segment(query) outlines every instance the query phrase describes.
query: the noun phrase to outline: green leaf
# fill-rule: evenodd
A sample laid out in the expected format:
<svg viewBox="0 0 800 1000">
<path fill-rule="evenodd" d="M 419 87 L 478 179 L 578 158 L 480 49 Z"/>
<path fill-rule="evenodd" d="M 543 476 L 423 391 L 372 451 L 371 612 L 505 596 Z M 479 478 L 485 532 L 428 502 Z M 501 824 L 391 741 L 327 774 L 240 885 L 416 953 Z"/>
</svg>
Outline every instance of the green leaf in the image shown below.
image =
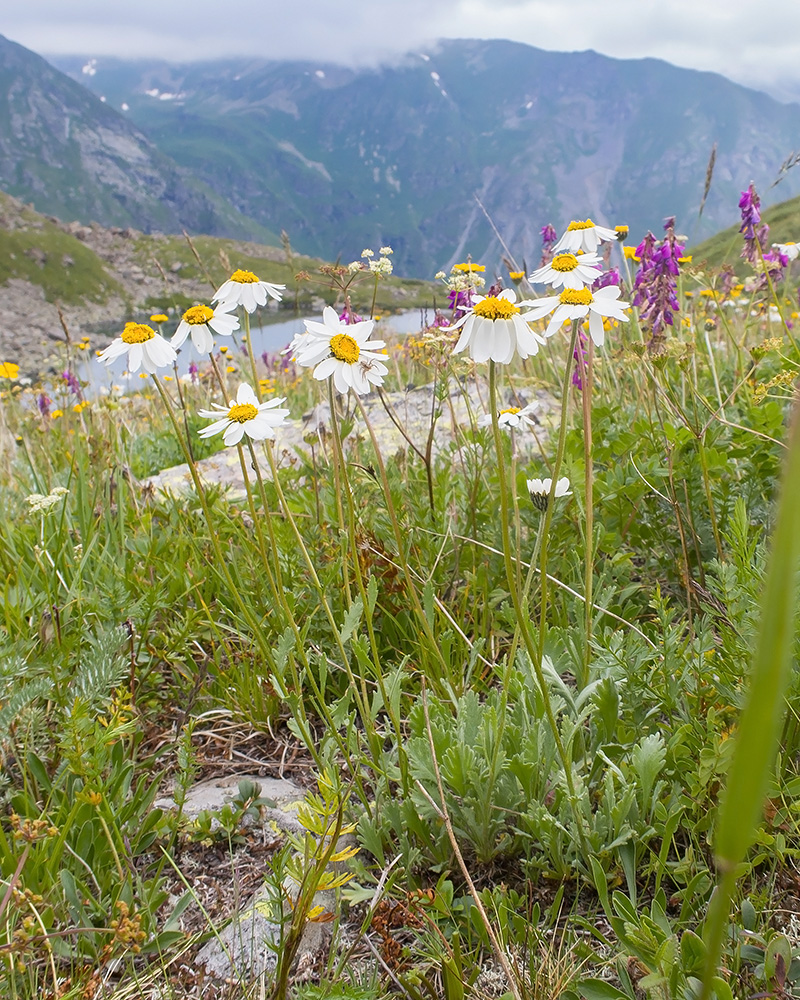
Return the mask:
<svg viewBox="0 0 800 1000">
<path fill-rule="evenodd" d="M 359 623 L 363 612 L 363 604 L 360 597 L 354 600 L 345 617 L 344 623 L 340 632 L 341 641 L 343 645 L 349 640 Z"/>
<path fill-rule="evenodd" d="M 753 841 L 760 818 L 779 737 L 779 728 L 784 712 L 784 695 L 791 667 L 796 603 L 796 577 L 800 556 L 800 506 L 797 501 L 800 491 L 800 412 L 795 412 L 779 507 L 762 599 L 760 628 L 753 661 L 749 693 L 740 720 L 726 788 L 721 798 L 715 847 L 722 879 L 709 908 L 707 932 L 709 953 L 703 986 L 703 1000 L 710 996 L 711 982 L 723 944 L 736 877 L 736 868 L 744 859 Z"/>
</svg>

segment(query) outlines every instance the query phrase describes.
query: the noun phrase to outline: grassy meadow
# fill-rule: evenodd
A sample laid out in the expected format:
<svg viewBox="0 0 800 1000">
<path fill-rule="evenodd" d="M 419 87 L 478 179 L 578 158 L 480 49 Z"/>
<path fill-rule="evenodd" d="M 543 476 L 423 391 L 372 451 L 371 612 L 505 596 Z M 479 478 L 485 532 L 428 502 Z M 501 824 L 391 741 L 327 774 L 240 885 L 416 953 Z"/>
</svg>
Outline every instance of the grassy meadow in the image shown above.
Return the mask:
<svg viewBox="0 0 800 1000">
<path fill-rule="evenodd" d="M 286 356 L 253 357 L 217 346 L 189 378 L 177 379 L 169 368 L 93 397 L 64 374 L 25 386 L 14 367 L 26 359 L 3 357 L 0 450 L 2 605 L 0 631 L 0 995 L 5 998 L 328 998 L 655 1000 L 800 996 L 800 884 L 798 880 L 800 721 L 795 617 L 800 443 L 790 430 L 800 354 L 796 292 L 799 264 L 788 263 L 780 281 L 761 281 L 757 269 L 733 283 L 697 257 L 680 259 L 673 324 L 656 337 L 644 307 L 603 321 L 602 344 L 568 321 L 525 359 L 474 361 L 444 320 L 406 338 L 386 333 L 385 395 L 434 385 L 429 428 L 398 451 L 382 448 L 355 393 L 343 394 Z M 329 401 L 334 408 L 291 456 L 246 435 L 238 446 L 244 488 L 229 491 L 196 477 L 196 465 L 225 446 L 198 411 L 232 399 L 243 380 L 264 400 L 282 396 L 293 420 Z M 261 914 L 278 928 L 272 973 L 213 980 L 192 963 L 201 943 L 215 938 L 255 890 L 264 889 Z M 263 828 L 260 789 L 246 786 L 225 809 L 189 821 L 180 808 L 195 781 L 237 773 L 292 778 L 307 794 L 294 835 Z M 342 310 L 363 278 L 357 310 L 367 318 L 381 275 L 335 266 L 313 272 Z M 185 461 L 196 479 L 172 494 L 148 486 L 148 476 Z M 482 403 L 456 423 L 452 400 L 469 385 Z M 476 289 L 468 261 L 441 292 Z M 257 264 L 263 279 L 295 285 L 284 265 Z M 69 375 L 95 345 L 65 348 L 63 371 Z M 611 265 L 636 267 L 635 253 L 611 243 Z M 526 299 L 536 294 L 517 273 L 502 280 Z M 322 928 L 316 951 L 303 950 L 310 924 Z M 153 806 L 167 789 L 179 808 Z M 550 398 L 550 418 L 529 403 Z"/>
</svg>

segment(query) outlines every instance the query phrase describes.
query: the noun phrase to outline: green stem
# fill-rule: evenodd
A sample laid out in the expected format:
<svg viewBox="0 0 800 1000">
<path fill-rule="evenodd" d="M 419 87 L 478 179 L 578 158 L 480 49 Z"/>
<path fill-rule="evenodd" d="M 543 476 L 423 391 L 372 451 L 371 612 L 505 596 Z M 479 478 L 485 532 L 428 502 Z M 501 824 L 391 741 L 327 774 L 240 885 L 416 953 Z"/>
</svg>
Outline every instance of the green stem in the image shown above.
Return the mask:
<svg viewBox="0 0 800 1000">
<path fill-rule="evenodd" d="M 571 761 L 562 740 L 549 692 L 549 686 L 543 672 L 541 634 L 539 651 L 535 648 L 516 584 L 516 574 L 510 541 L 508 488 L 501 432 L 498 419 L 496 364 L 490 360 L 489 371 L 490 410 L 499 471 L 501 528 L 506 577 L 521 634 L 539 685 L 542 701 L 564 774 L 584 864 L 588 864 L 589 852 L 577 797 Z M 547 514 L 543 528 L 542 551 L 545 559 L 547 533 L 555 497 L 555 488 L 563 454 L 566 419 L 566 401 L 568 397 L 568 381 L 577 338 L 579 323 L 574 321 L 563 386 L 562 423 Z M 546 591 L 546 563 L 542 564 L 541 575 L 543 602 Z M 540 632 L 545 624 L 542 617 Z"/>
<path fill-rule="evenodd" d="M 593 571 L 594 567 L 593 508 L 593 458 L 592 413 L 593 368 L 594 342 L 590 336 L 583 374 L 583 389 L 582 394 L 584 434 L 585 496 L 585 627 L 584 674 L 580 688 L 585 687 L 589 679 L 589 670 L 591 659 L 591 645 L 593 622 Z"/>
<path fill-rule="evenodd" d="M 543 658 L 546 632 L 546 617 L 548 594 L 547 564 L 549 541 L 549 531 L 554 510 L 555 492 L 562 464 L 565 447 L 569 396 L 569 381 L 580 324 L 577 320 L 573 322 L 562 389 L 559 435 L 555 459 L 553 464 L 551 492 L 545 514 L 540 555 L 540 617 L 537 660 L 540 666 Z"/>
<path fill-rule="evenodd" d="M 253 389 L 260 402 L 261 400 L 261 394 L 251 337 L 250 322 L 250 318 L 249 313 L 245 310 L 244 314 L 245 322 L 245 335 L 253 383 Z"/>
<path fill-rule="evenodd" d="M 339 529 L 339 536 L 343 581 L 347 607 L 352 605 L 352 597 L 350 585 L 349 560 L 345 522 L 341 498 L 343 487 L 342 477 L 343 459 L 343 450 L 339 425 L 336 410 L 336 404 L 332 376 L 328 380 L 327 387 L 332 434 L 334 442 L 334 477 L 335 499 Z"/>
<path fill-rule="evenodd" d="M 152 378 L 161 397 L 186 460 L 209 531 L 209 535 L 216 559 L 217 568 L 222 574 L 230 590 L 251 630 L 256 641 L 270 666 L 274 669 L 275 664 L 272 652 L 264 636 L 261 623 L 257 622 L 250 610 L 241 597 L 239 588 L 235 584 L 222 551 L 217 533 L 215 531 L 204 488 L 195 464 L 181 433 L 171 400 L 154 373 Z"/>
<path fill-rule="evenodd" d="M 392 526 L 400 564 L 408 592 L 422 628 L 442 671 L 442 679 L 447 678 L 448 666 L 441 653 L 430 623 L 427 618 L 417 592 L 405 553 L 405 542 L 395 510 L 385 465 L 381 451 L 373 428 L 360 397 L 356 396 L 357 404 L 370 436 L 382 484 L 387 511 Z"/>
</svg>

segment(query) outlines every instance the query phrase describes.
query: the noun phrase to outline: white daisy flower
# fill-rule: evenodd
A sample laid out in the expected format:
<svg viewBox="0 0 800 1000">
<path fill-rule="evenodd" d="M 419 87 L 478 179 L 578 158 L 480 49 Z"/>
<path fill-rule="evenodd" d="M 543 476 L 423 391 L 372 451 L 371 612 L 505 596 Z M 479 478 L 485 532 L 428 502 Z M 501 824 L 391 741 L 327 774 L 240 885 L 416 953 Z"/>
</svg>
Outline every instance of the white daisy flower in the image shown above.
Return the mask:
<svg viewBox="0 0 800 1000">
<path fill-rule="evenodd" d="M 796 260 L 799 254 L 800 256 L 800 244 L 789 242 L 784 244 L 774 243 L 771 245 L 781 253 L 788 257 L 790 261 Z"/>
<path fill-rule="evenodd" d="M 299 346 L 295 356 L 298 364 L 304 367 L 314 367 L 313 377 L 321 381 L 332 375 L 337 391 L 344 394 L 351 388 L 359 395 L 368 393 L 372 385 L 380 386 L 389 370 L 383 362 L 385 355 L 377 351 L 385 346 L 384 340 L 369 340 L 374 324 L 372 320 L 362 321 L 349 325 L 342 322 L 333 308 L 327 305 L 323 312 L 323 323 L 306 321 L 306 334 L 298 337 L 305 342 Z"/>
<path fill-rule="evenodd" d="M 589 331 L 593 341 L 598 347 L 604 343 L 603 317 L 610 317 L 620 321 L 628 321 L 624 311 L 628 307 L 629 303 L 618 301 L 620 289 L 617 285 L 610 285 L 592 292 L 589 288 L 574 289 L 566 287 L 559 295 L 545 297 L 531 302 L 532 310 L 527 315 L 532 319 L 540 319 L 552 311 L 553 315 L 545 332 L 545 337 L 549 337 L 556 333 L 562 324 L 569 320 L 582 319 L 589 315 Z"/>
<path fill-rule="evenodd" d="M 194 345 L 199 353 L 206 354 L 213 352 L 215 331 L 218 335 L 229 336 L 239 327 L 239 319 L 229 313 L 237 307 L 233 301 L 219 303 L 214 309 L 202 304 L 193 306 L 184 313 L 171 342 L 174 348 L 180 347 L 190 334 Z"/>
<path fill-rule="evenodd" d="M 527 479 L 527 485 L 532 503 L 541 512 L 546 512 L 552 488 L 552 478 L 538 479 L 540 478 Z M 571 495 L 569 478 L 563 477 L 557 481 L 555 489 L 555 498 L 558 498 Z"/>
<path fill-rule="evenodd" d="M 538 402 L 533 402 L 522 408 L 518 407 L 509 407 L 498 412 L 498 423 L 500 427 L 511 428 L 517 428 L 521 426 L 534 426 L 536 422 L 532 417 L 538 407 Z M 482 427 L 490 426 L 492 422 L 492 417 L 490 413 L 482 416 L 477 423 Z"/>
<path fill-rule="evenodd" d="M 177 354 L 171 345 L 148 325 L 128 322 L 120 336 L 98 355 L 98 361 L 109 365 L 116 359 L 127 353 L 127 369 L 134 374 L 140 367 L 147 373 L 154 374 L 158 368 L 168 366 L 176 360 Z"/>
<path fill-rule="evenodd" d="M 522 315 L 520 308 L 516 303 L 516 292 L 511 289 L 505 289 L 496 296 L 474 296 L 473 307 L 453 327 L 443 327 L 442 331 L 451 331 L 463 326 L 460 338 L 452 352 L 456 354 L 469 348 L 470 358 L 479 363 L 489 360 L 504 364 L 510 363 L 517 352 L 523 359 L 536 354 L 544 340 L 532 330 L 526 321 L 528 314 Z M 523 302 L 519 305 L 527 305 L 531 303 Z"/>
<path fill-rule="evenodd" d="M 602 261 L 600 256 L 594 253 L 576 253 L 565 251 L 555 255 L 549 263 L 535 271 L 528 278 L 533 283 L 546 283 L 555 288 L 560 287 L 578 289 L 592 284 L 602 273 Z"/>
<path fill-rule="evenodd" d="M 198 415 L 207 418 L 214 418 L 214 422 L 201 429 L 198 433 L 204 439 L 224 431 L 223 439 L 226 446 L 238 444 L 245 433 L 252 439 L 257 441 L 275 437 L 274 430 L 283 423 L 290 411 L 284 408 L 276 409 L 284 401 L 286 397 L 276 398 L 260 403 L 253 389 L 247 383 L 241 383 L 238 389 L 236 401 L 231 400 L 228 407 L 213 403 L 215 410 L 199 410 Z"/>
<path fill-rule="evenodd" d="M 211 302 L 232 302 L 235 306 L 242 305 L 248 313 L 254 312 L 257 307 L 265 305 L 268 297 L 280 301 L 282 297 L 282 291 L 286 286 L 261 281 L 252 271 L 237 269 L 227 281 L 218 289 L 213 297 Z"/>
<path fill-rule="evenodd" d="M 605 241 L 616 241 L 619 237 L 615 230 L 595 225 L 590 218 L 583 221 L 573 221 L 569 223 L 566 231 L 552 249 L 555 254 L 561 251 L 580 252 L 595 252 L 600 242 Z"/>
</svg>

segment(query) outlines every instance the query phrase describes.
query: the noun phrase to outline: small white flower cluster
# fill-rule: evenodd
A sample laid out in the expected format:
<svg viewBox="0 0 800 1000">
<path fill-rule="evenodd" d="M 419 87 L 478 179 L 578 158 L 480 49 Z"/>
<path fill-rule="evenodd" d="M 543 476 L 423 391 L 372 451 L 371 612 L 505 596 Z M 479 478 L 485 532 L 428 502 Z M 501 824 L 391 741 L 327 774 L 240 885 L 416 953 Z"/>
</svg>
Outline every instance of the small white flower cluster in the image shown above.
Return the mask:
<svg viewBox="0 0 800 1000">
<path fill-rule="evenodd" d="M 393 266 L 389 258 L 393 253 L 393 249 L 389 246 L 382 246 L 379 251 L 380 256 L 376 259 L 372 259 L 375 255 L 374 251 L 368 248 L 362 251 L 361 256 L 366 262 L 353 261 L 348 266 L 349 273 L 354 273 L 359 270 L 368 270 L 372 273 L 380 277 L 385 277 L 391 275 L 393 271 Z"/>
<path fill-rule="evenodd" d="M 40 513 L 44 514 L 48 513 L 54 509 L 62 498 L 70 492 L 65 487 L 54 487 L 49 494 L 45 495 L 34 493 L 28 496 L 26 500 L 30 507 L 32 513 Z"/>
<path fill-rule="evenodd" d="M 485 266 L 466 263 L 453 265 L 448 276 L 443 270 L 436 273 L 435 279 L 443 282 L 448 290 L 454 291 L 479 290 L 485 286 L 485 280 L 481 273 L 485 271 Z"/>
</svg>

